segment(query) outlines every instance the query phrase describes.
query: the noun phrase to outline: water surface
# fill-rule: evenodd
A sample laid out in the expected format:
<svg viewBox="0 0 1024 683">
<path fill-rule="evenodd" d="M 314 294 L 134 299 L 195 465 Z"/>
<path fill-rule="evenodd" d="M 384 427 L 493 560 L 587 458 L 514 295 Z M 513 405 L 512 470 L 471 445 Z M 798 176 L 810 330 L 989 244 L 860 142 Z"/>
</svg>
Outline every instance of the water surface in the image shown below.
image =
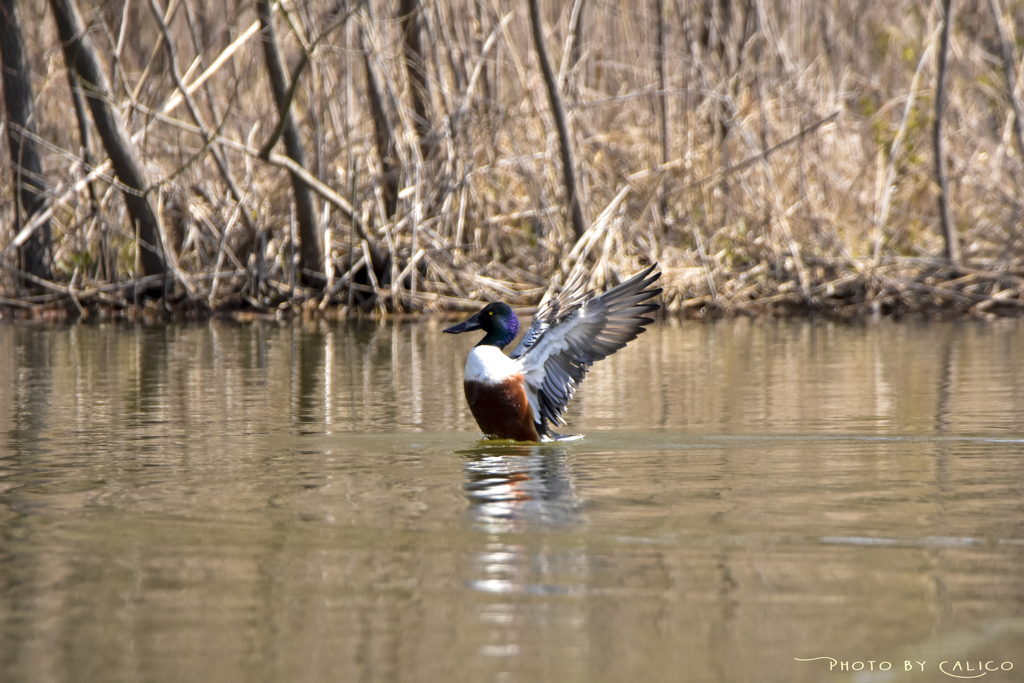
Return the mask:
<svg viewBox="0 0 1024 683">
<path fill-rule="evenodd" d="M 536 446 L 482 443 L 463 401 L 460 372 L 474 335 L 441 336 L 440 325 L 258 325 L 0 327 L 0 681 L 884 681 L 951 681 L 938 667 L 966 676 L 992 661 L 986 682 L 1024 679 L 1024 323 L 843 325 L 741 321 L 665 324 L 593 369 L 570 408 L 568 431 L 587 434 L 581 442 Z"/>
</svg>

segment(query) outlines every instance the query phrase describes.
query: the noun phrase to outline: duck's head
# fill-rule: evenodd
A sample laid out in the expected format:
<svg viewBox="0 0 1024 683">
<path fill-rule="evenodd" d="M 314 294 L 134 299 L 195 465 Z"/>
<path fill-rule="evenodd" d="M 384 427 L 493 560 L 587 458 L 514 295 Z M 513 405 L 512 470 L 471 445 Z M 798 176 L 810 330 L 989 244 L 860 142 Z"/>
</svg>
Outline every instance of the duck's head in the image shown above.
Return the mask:
<svg viewBox="0 0 1024 683">
<path fill-rule="evenodd" d="M 487 334 L 476 346 L 493 345 L 502 348 L 515 339 L 519 331 L 519 322 L 512 308 L 503 302 L 496 302 L 489 304 L 480 311 L 465 321 L 443 330 L 442 332 L 456 334 L 476 330 L 484 330 Z"/>
</svg>

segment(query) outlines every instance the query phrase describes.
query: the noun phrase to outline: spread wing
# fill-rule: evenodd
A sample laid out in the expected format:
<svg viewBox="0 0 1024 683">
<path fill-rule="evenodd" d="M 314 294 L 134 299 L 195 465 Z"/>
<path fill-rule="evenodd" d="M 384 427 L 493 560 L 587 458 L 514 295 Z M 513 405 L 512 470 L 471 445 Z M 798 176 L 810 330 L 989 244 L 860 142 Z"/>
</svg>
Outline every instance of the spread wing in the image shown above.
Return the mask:
<svg viewBox="0 0 1024 683">
<path fill-rule="evenodd" d="M 544 334 L 551 326 L 566 318 L 583 304 L 594 293 L 583 291 L 584 282 L 583 271 L 579 270 L 561 292 L 543 301 L 534 316 L 530 327 L 520 342 L 510 354 L 511 358 L 516 359 L 525 354 Z"/>
<path fill-rule="evenodd" d="M 656 303 L 645 303 L 663 290 L 649 288 L 660 276 L 655 264 L 613 289 L 595 298 L 591 292 L 581 293 L 579 283 L 567 288 L 541 308 L 523 340 L 513 353 L 525 378 L 539 434 L 548 433 L 548 422 L 564 424 L 563 411 L 592 364 L 614 353 L 639 335 L 653 320 L 643 316 L 660 308 Z"/>
</svg>

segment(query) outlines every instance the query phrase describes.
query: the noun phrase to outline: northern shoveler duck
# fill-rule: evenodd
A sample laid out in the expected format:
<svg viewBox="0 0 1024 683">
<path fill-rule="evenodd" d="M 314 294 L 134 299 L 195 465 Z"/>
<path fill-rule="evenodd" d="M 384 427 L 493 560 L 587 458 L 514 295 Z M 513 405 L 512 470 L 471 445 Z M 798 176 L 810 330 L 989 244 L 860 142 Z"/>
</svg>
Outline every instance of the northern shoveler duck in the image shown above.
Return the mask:
<svg viewBox="0 0 1024 683">
<path fill-rule="evenodd" d="M 583 278 L 578 274 L 561 292 L 542 304 L 522 340 L 508 357 L 502 350 L 518 336 L 519 322 L 511 307 L 502 302 L 491 303 L 465 321 L 443 331 L 454 334 L 482 329 L 487 334 L 469 353 L 464 374 L 464 390 L 471 412 L 485 435 L 492 438 L 526 441 L 546 441 L 568 438 L 550 431 L 548 422 L 566 424 L 561 414 L 592 364 L 614 353 L 639 335 L 653 320 L 643 316 L 658 309 L 659 305 L 648 301 L 663 291 L 649 287 L 661 276 L 655 264 L 598 297 L 591 291 L 582 292 Z"/>
</svg>

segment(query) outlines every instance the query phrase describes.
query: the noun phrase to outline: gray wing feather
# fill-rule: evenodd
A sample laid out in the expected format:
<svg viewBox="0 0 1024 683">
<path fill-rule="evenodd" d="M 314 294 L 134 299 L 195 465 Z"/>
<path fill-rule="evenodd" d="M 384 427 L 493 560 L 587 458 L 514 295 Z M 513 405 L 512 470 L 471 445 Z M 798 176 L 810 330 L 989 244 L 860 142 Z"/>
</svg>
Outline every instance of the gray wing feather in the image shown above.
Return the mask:
<svg viewBox="0 0 1024 683">
<path fill-rule="evenodd" d="M 582 292 L 579 280 L 541 307 L 534 319 L 530 329 L 511 357 L 517 359 L 529 389 L 528 393 L 540 434 L 548 433 L 548 422 L 565 424 L 562 413 L 592 364 L 616 352 L 637 337 L 653 319 L 644 316 L 660 308 L 656 303 L 645 303 L 663 291 L 649 288 L 660 276 L 655 264 L 615 288 L 595 298 L 591 292 Z"/>
<path fill-rule="evenodd" d="M 551 326 L 566 318 L 592 296 L 592 292 L 583 291 L 583 271 L 581 270 L 564 286 L 561 292 L 543 301 L 532 320 L 531 326 L 527 331 L 523 338 L 509 356 L 514 359 L 518 358 L 526 353 L 543 335 Z"/>
</svg>

